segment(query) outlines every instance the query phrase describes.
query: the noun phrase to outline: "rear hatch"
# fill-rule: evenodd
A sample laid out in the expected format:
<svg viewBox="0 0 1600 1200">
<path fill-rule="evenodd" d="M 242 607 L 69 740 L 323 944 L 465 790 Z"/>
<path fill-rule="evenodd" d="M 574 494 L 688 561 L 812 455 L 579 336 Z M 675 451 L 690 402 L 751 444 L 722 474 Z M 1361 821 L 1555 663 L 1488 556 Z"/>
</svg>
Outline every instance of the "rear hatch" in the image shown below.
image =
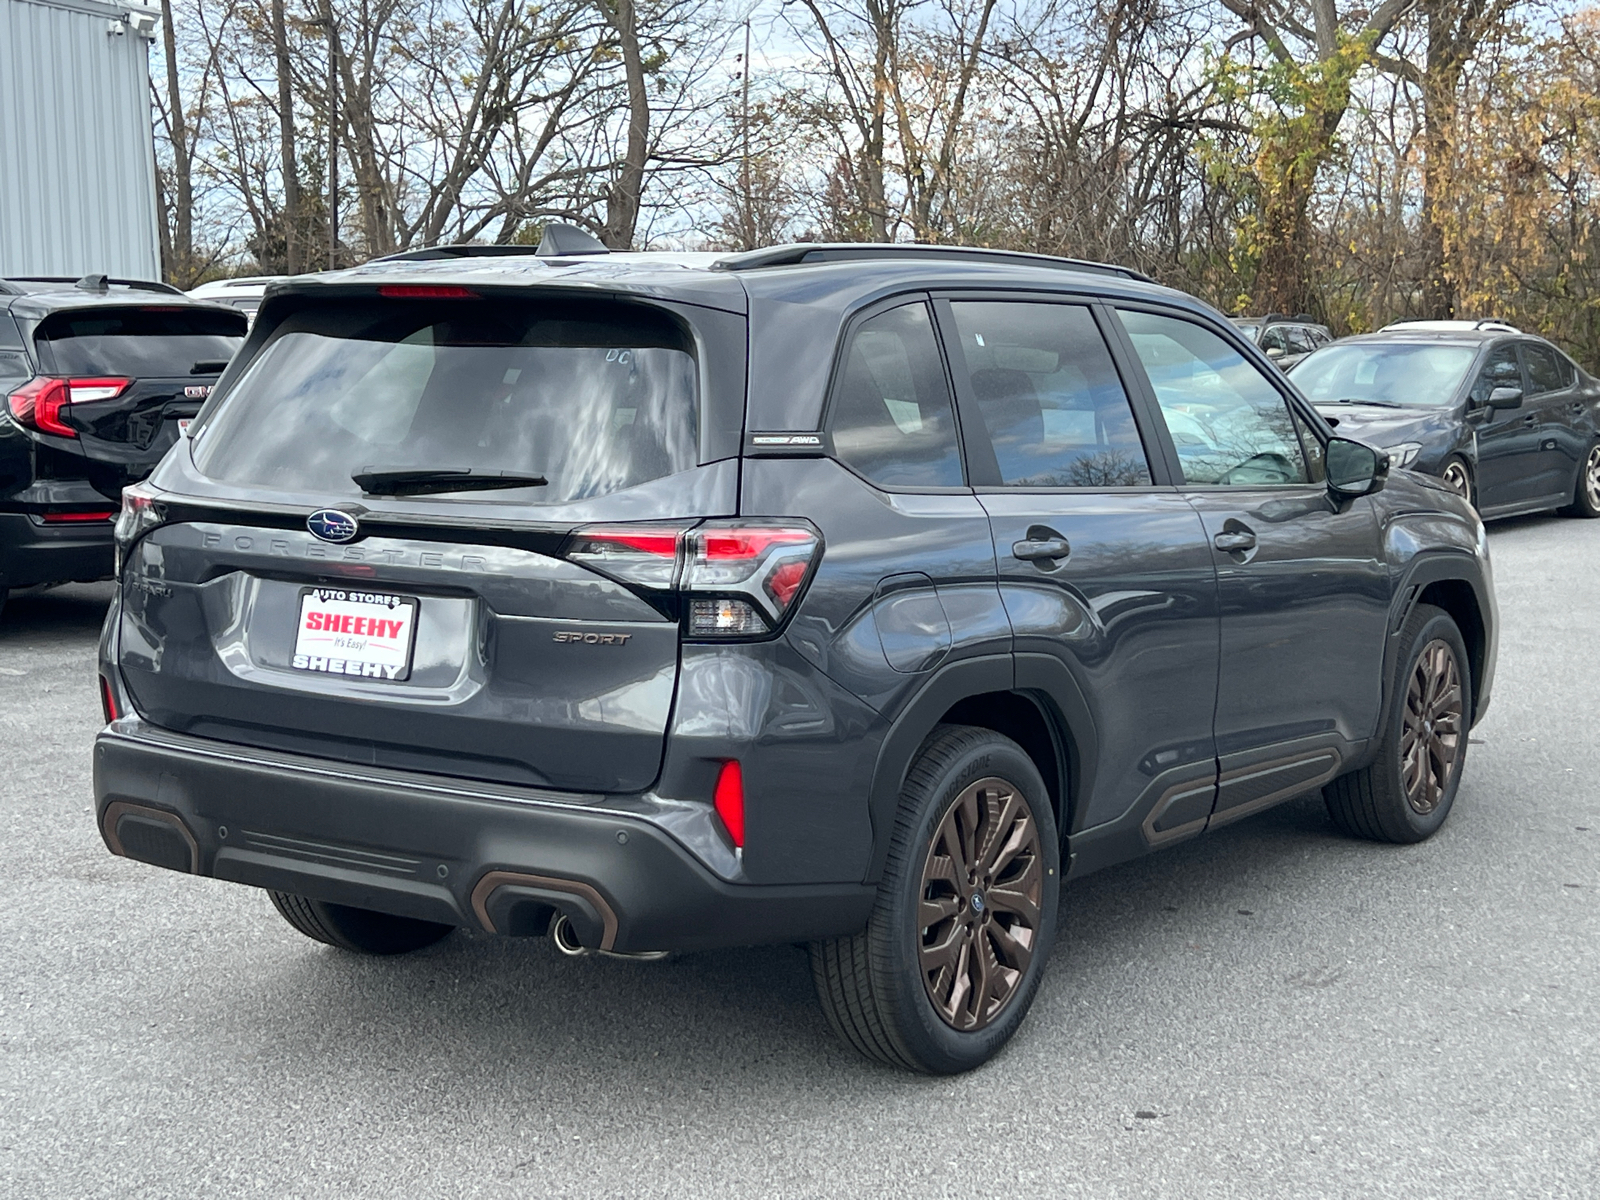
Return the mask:
<svg viewBox="0 0 1600 1200">
<path fill-rule="evenodd" d="M 731 511 L 737 494 L 737 460 L 716 457 L 706 436 L 715 396 L 743 407 L 743 319 L 730 314 L 606 300 L 441 299 L 421 297 L 309 302 L 275 323 L 186 442 L 151 483 L 130 493 L 118 532 L 125 551 L 119 661 L 136 709 L 155 724 L 212 738 L 366 764 L 578 791 L 638 791 L 657 775 L 678 672 L 680 604 L 672 589 L 691 525 Z"/>
<path fill-rule="evenodd" d="M 116 500 L 124 486 L 145 477 L 179 437 L 180 422 L 193 417 L 244 338 L 247 320 L 238 312 L 198 305 L 98 304 L 58 310 L 32 323 L 32 338 L 40 375 L 9 394 L 11 417 L 36 440 L 36 474 L 43 479 L 85 479 L 103 496 Z"/>
</svg>

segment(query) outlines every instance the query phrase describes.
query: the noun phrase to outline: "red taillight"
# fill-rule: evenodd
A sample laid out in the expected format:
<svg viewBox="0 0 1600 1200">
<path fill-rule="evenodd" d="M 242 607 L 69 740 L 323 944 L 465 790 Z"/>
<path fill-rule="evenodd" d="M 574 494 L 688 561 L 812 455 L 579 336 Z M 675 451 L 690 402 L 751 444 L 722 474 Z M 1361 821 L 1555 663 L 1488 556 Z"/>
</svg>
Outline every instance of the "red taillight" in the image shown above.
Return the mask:
<svg viewBox="0 0 1600 1200">
<path fill-rule="evenodd" d="M 454 299 L 479 298 L 477 293 L 465 287 L 444 285 L 386 285 L 378 287 L 378 295 L 387 298 Z"/>
<path fill-rule="evenodd" d="M 712 520 L 687 530 L 664 525 L 592 526 L 574 532 L 565 557 L 620 581 L 656 591 L 678 590 L 689 599 L 683 610 L 690 637 L 733 638 L 765 636 L 779 625 L 794 602 L 822 551 L 821 537 L 814 527 L 802 522 Z"/>
<path fill-rule="evenodd" d="M 117 705 L 115 695 L 109 680 L 105 675 L 99 675 L 101 705 L 105 721 L 108 724 L 118 719 L 120 715 Z"/>
<path fill-rule="evenodd" d="M 88 511 L 47 511 L 40 516 L 44 524 L 64 524 L 106 522 L 111 521 L 116 514 L 113 510 L 92 510 Z"/>
<path fill-rule="evenodd" d="M 115 398 L 130 385 L 131 380 L 120 377 L 67 378 L 39 376 L 13 390 L 7 398 L 8 409 L 15 420 L 25 427 L 62 437 L 78 437 L 77 430 L 65 423 L 62 410 L 74 403 L 84 403 Z"/>
<path fill-rule="evenodd" d="M 744 795 L 740 763 L 736 759 L 723 762 L 714 790 L 714 806 L 735 847 L 743 849 L 745 837 Z"/>
</svg>

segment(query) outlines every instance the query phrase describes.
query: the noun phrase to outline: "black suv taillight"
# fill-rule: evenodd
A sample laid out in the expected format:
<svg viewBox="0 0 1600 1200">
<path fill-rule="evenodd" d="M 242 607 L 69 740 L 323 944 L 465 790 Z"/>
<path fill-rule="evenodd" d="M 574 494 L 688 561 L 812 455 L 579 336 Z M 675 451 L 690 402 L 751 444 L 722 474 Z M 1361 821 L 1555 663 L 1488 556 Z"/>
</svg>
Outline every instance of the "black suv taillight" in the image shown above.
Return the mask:
<svg viewBox="0 0 1600 1200">
<path fill-rule="evenodd" d="M 777 627 L 794 604 L 821 555 L 822 537 L 811 523 L 789 519 L 708 521 L 692 528 L 652 525 L 588 527 L 575 533 L 565 556 L 605 575 L 650 591 L 675 592 L 681 597 L 685 631 L 693 638 L 739 638 L 765 635 Z"/>
<path fill-rule="evenodd" d="M 121 377 L 70 378 L 38 376 L 15 388 L 7 397 L 7 407 L 13 419 L 25 427 L 57 436 L 76 438 L 78 431 L 64 422 L 63 410 L 72 404 L 111 399 L 121 394 L 133 381 Z"/>
</svg>

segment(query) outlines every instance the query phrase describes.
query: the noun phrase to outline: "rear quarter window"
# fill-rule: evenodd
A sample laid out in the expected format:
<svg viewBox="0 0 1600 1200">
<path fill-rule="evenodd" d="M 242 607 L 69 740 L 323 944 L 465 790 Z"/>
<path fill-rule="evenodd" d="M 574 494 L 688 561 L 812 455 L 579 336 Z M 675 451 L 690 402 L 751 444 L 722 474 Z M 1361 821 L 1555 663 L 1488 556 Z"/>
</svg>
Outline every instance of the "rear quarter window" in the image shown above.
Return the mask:
<svg viewBox="0 0 1600 1200">
<path fill-rule="evenodd" d="M 560 503 L 593 498 L 677 473 L 698 464 L 699 382 L 692 335 L 672 317 L 643 305 L 566 302 L 558 306 L 480 301 L 437 303 L 401 301 L 390 304 L 314 306 L 283 323 L 196 434 L 195 463 L 212 479 L 336 496 L 361 494 L 351 475 L 366 470 L 462 470 L 543 476 L 547 484 L 471 495 L 476 502 Z"/>
</svg>

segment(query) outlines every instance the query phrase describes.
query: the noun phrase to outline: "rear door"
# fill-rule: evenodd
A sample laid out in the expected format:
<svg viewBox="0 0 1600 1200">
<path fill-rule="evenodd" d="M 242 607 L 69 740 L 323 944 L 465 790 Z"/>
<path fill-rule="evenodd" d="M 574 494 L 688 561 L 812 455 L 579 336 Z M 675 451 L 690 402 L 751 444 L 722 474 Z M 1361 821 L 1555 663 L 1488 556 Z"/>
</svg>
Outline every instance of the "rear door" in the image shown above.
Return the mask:
<svg viewBox="0 0 1600 1200">
<path fill-rule="evenodd" d="M 1528 501 L 1539 495 L 1541 423 L 1539 409 L 1528 401 L 1525 378 L 1515 343 L 1504 343 L 1493 348 L 1474 381 L 1470 397 L 1471 411 L 1477 424 L 1477 502 L 1480 509 L 1487 510 Z M 1489 409 L 1486 402 L 1497 387 L 1523 390 L 1523 405 L 1509 409 Z"/>
<path fill-rule="evenodd" d="M 1155 485 L 1136 409 L 1110 355 L 1095 305 L 1045 297 L 1032 300 L 951 298 L 940 305 L 976 489 L 993 531 L 1002 596 L 1014 635 L 1017 687 L 1045 693 L 1059 704 L 1086 703 L 1098 740 L 1074 819 L 1073 834 L 1128 818 L 1151 845 L 1199 833 L 1212 807 L 1216 769 L 1212 728 L 1217 681 L 1216 578 L 1201 521 L 1175 489 Z"/>
<path fill-rule="evenodd" d="M 1589 440 L 1580 427 L 1584 406 L 1576 388 L 1576 373 L 1551 346 L 1536 342 L 1522 342 L 1520 347 L 1528 388 L 1524 404 L 1539 414 L 1539 438 L 1535 495 L 1566 495 L 1572 491 L 1578 466 L 1588 452 Z"/>
<path fill-rule="evenodd" d="M 1378 525 L 1370 499 L 1334 504 L 1323 480 L 1322 446 L 1276 382 L 1255 367 L 1215 328 L 1183 314 L 1131 307 L 1117 311 L 1132 353 L 1146 368 L 1151 393 L 1172 436 L 1170 452 L 1187 498 L 1201 516 L 1217 572 L 1220 608 L 1220 673 L 1215 731 L 1220 773 L 1214 824 L 1240 817 L 1330 779 L 1375 729 L 1382 697 L 1389 581 Z"/>
<path fill-rule="evenodd" d="M 243 340 L 247 325 L 242 314 L 221 308 L 182 305 L 134 304 L 63 309 L 40 320 L 32 331 L 41 373 L 70 380 L 74 400 L 60 412 L 82 456 L 84 474 L 99 491 L 115 500 L 123 486 L 144 477 L 177 440 L 181 421 L 195 416 L 214 383 Z"/>
<path fill-rule="evenodd" d="M 707 398 L 714 390 L 743 399 L 743 318 L 708 312 L 700 326 L 660 307 L 598 301 L 420 300 L 312 303 L 280 325 L 159 476 L 163 524 L 134 545 L 123 574 L 120 665 L 139 713 L 159 726 L 227 741 L 376 765 L 575 791 L 638 791 L 658 773 L 679 665 L 679 623 L 671 596 L 681 531 L 700 518 L 734 513 L 738 463 L 711 443 Z M 437 470 L 496 476 L 485 491 L 428 479 Z"/>
</svg>

